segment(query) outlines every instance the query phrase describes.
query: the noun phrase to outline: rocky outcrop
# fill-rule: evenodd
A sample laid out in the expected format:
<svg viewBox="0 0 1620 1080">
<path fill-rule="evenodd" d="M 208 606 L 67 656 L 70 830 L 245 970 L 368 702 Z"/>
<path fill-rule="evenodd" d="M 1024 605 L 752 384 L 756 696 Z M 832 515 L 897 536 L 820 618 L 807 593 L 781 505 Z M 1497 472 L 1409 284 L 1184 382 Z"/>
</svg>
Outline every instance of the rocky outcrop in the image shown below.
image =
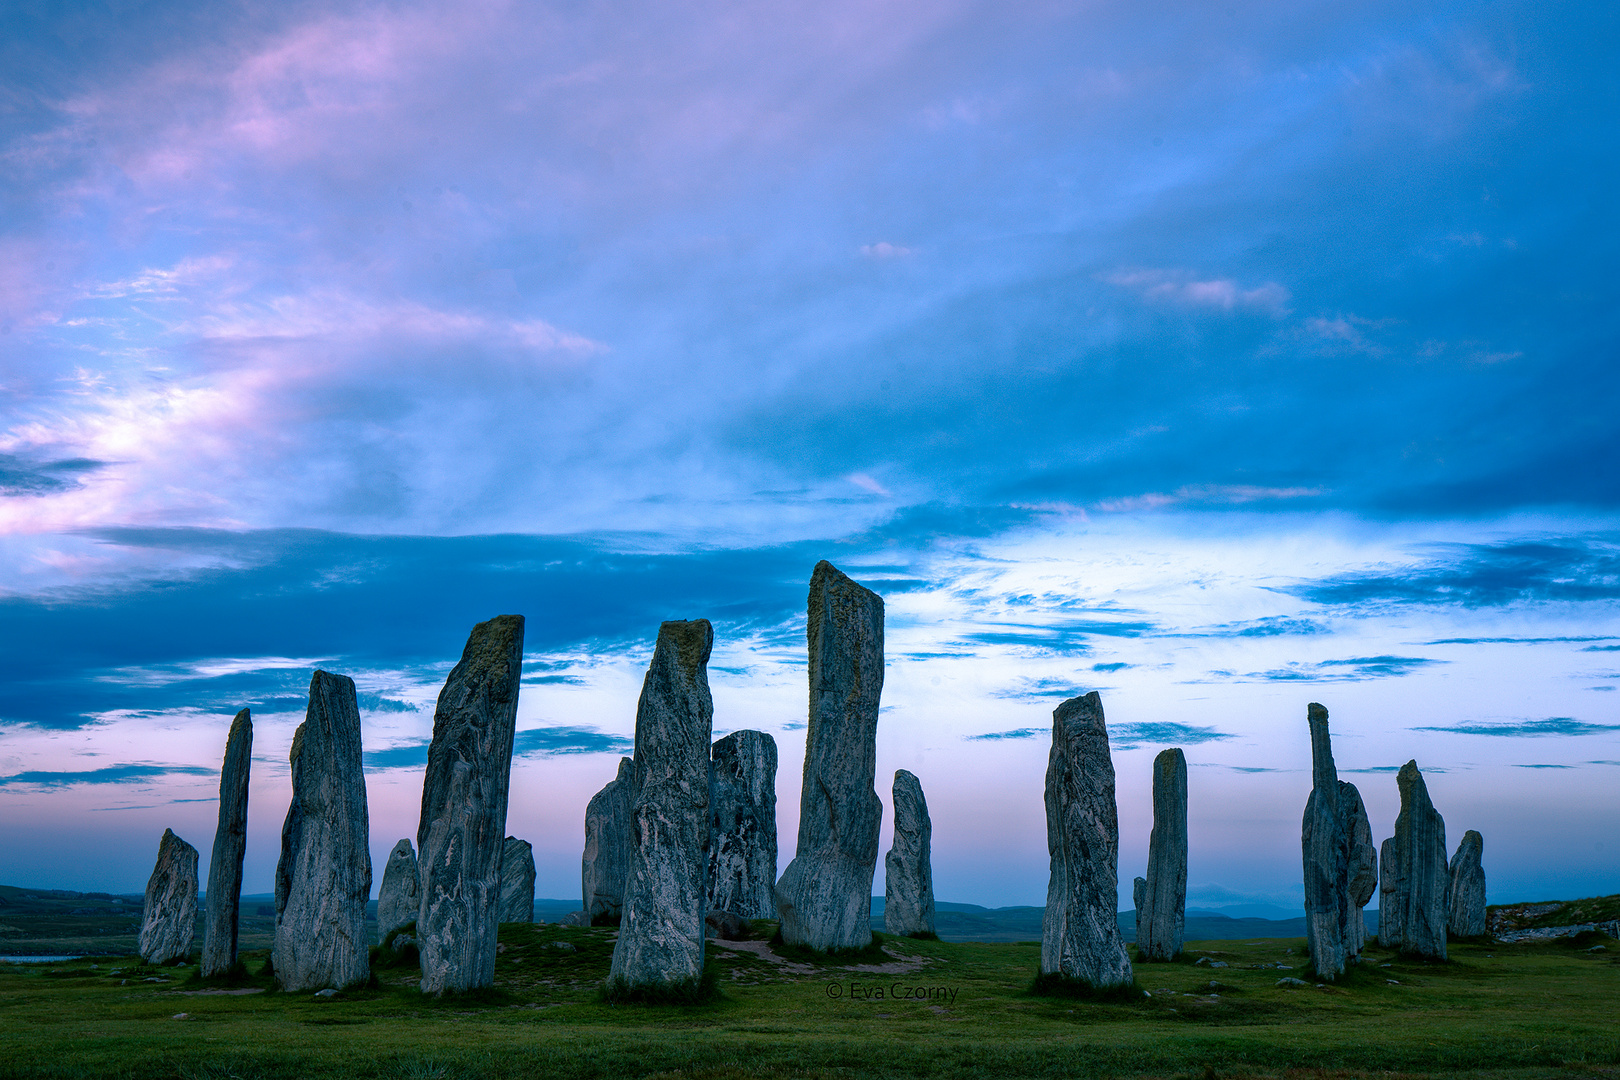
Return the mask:
<svg viewBox="0 0 1620 1080">
<path fill-rule="evenodd" d="M 411 839 L 403 838 L 396 843 L 388 858 L 378 893 L 377 924 L 379 944 L 385 942 L 390 932 L 416 922 L 420 906 L 420 883 L 418 862 Z"/>
<path fill-rule="evenodd" d="M 713 707 L 705 669 L 714 640 L 710 622 L 701 620 L 663 622 L 638 704 L 634 755 L 636 794 L 630 812 L 630 848 L 622 917 L 610 967 L 609 985 L 616 988 L 695 985 L 703 973 L 706 889 L 709 860 L 709 768 Z"/>
<path fill-rule="evenodd" d="M 1318 703 L 1309 703 L 1307 712 L 1312 744 L 1313 786 L 1302 821 L 1302 845 L 1307 947 L 1315 976 L 1330 982 L 1342 974 L 1347 960 L 1347 940 L 1349 936 L 1349 847 L 1345 820 L 1339 805 L 1339 783 L 1331 750 L 1327 710 Z"/>
<path fill-rule="evenodd" d="M 1402 808 L 1395 825 L 1392 854 L 1396 864 L 1396 895 L 1394 899 L 1399 915 L 1400 938 L 1392 944 L 1403 953 L 1431 959 L 1446 959 L 1450 874 L 1447 861 L 1444 822 L 1433 806 L 1415 759 L 1402 766 L 1397 776 Z M 1387 875 L 1390 866 L 1386 860 L 1384 869 Z"/>
<path fill-rule="evenodd" d="M 1345 941 L 1346 957 L 1359 956 L 1366 939 L 1364 909 L 1376 890 L 1378 879 L 1378 852 L 1374 845 L 1365 806 L 1357 788 L 1349 782 L 1339 781 L 1339 805 L 1348 847 L 1347 877 L 1348 891 L 1348 923 Z"/>
<path fill-rule="evenodd" d="M 582 896 L 585 925 L 617 925 L 620 920 L 628 862 L 630 827 L 630 809 L 635 791 L 635 772 L 632 759 L 621 757 L 616 778 L 603 787 L 588 803 L 585 816 L 585 842 L 582 860 Z"/>
<path fill-rule="evenodd" d="M 886 872 L 884 921 L 886 932 L 895 935 L 935 934 L 935 906 L 931 867 L 931 822 L 920 780 L 907 770 L 896 770 L 892 791 L 894 822 L 893 845 L 885 860 Z"/>
<path fill-rule="evenodd" d="M 1463 938 L 1479 937 L 1486 933 L 1486 885 L 1482 862 L 1483 840 L 1481 834 L 1473 830 L 1468 830 L 1452 858 L 1449 867 L 1449 908 L 1448 931 L 1453 936 Z"/>
<path fill-rule="evenodd" d="M 775 779 L 778 752 L 773 737 L 762 732 L 743 729 L 714 742 L 711 758 L 711 860 L 708 909 L 730 913 L 744 919 L 775 918 L 774 890 L 778 860 Z"/>
<path fill-rule="evenodd" d="M 1150 838 L 1148 871 L 1137 908 L 1137 947 L 1143 958 L 1154 960 L 1170 960 L 1182 951 L 1184 927 L 1188 848 L 1187 803 L 1187 767 L 1182 749 L 1174 748 L 1162 752 L 1155 758 L 1153 776 L 1153 826 Z"/>
<path fill-rule="evenodd" d="M 157 859 L 146 888 L 142 927 L 139 936 L 139 954 L 149 964 L 167 964 L 184 961 L 194 941 L 198 890 L 198 851 L 167 828 L 161 840 Z"/>
<path fill-rule="evenodd" d="M 212 852 L 206 899 L 204 941 L 200 971 L 204 977 L 222 976 L 236 964 L 238 951 L 239 906 L 245 849 L 252 739 L 252 726 L 249 709 L 241 709 L 230 726 L 222 768 L 217 825 Z"/>
<path fill-rule="evenodd" d="M 874 790 L 876 756 L 875 739 L 884 674 L 884 607 L 882 599 L 822 560 L 813 570 L 808 599 L 809 709 L 797 844 L 794 857 L 776 886 L 776 901 L 784 942 L 824 950 L 862 948 L 871 943 L 870 916 L 871 888 L 878 853 L 882 806 Z"/>
<path fill-rule="evenodd" d="M 369 976 L 366 912 L 373 877 L 369 852 L 369 817 L 362 763 L 361 728 L 353 681 L 347 677 L 316 670 L 311 681 L 306 719 L 296 731 L 289 756 L 293 795 L 283 829 L 281 855 L 276 872 L 276 926 L 272 957 L 275 974 L 285 991 L 343 987 L 364 983 Z"/>
<path fill-rule="evenodd" d="M 520 615 L 503 615 L 476 625 L 438 698 L 425 776 L 417 841 L 422 892 L 416 927 L 424 993 L 463 992 L 493 984 L 502 883 L 501 862 L 503 855 L 511 760 L 521 675 L 524 620 Z"/>
<path fill-rule="evenodd" d="M 501 865 L 501 885 L 499 923 L 532 923 L 534 919 L 534 892 L 536 873 L 532 847 L 527 841 L 510 836 L 505 839 Z"/>
<path fill-rule="evenodd" d="M 1399 898 L 1403 891 L 1401 880 L 1402 869 L 1395 856 L 1396 842 L 1394 838 L 1384 840 L 1380 848 L 1379 867 L 1379 885 L 1380 901 L 1378 927 L 1378 939 L 1381 946 L 1387 948 L 1398 948 L 1403 938 L 1404 924 L 1402 903 Z"/>
<path fill-rule="evenodd" d="M 1114 775 L 1100 695 L 1092 693 L 1063 702 L 1054 712 L 1053 737 L 1044 789 L 1051 874 L 1043 922 L 1041 973 L 1058 974 L 1099 989 L 1130 984 L 1134 975 L 1118 929 L 1118 830 Z"/>
</svg>

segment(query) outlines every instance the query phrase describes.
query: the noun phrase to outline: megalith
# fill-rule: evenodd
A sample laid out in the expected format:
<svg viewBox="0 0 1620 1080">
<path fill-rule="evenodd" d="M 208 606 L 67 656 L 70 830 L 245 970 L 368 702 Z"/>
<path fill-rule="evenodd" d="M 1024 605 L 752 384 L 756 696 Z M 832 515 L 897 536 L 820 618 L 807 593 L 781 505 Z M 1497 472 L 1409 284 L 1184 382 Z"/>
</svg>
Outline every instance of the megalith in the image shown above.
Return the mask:
<svg viewBox="0 0 1620 1080">
<path fill-rule="evenodd" d="M 272 958 L 275 973 L 284 990 L 339 989 L 365 982 L 369 976 L 366 910 L 372 884 L 368 807 L 362 761 L 361 727 L 353 680 L 317 669 L 312 676 L 306 718 L 295 733 L 289 756 L 293 794 L 282 832 L 282 846 L 276 874 L 276 923 Z"/>
<path fill-rule="evenodd" d="M 501 883 L 499 923 L 532 923 L 534 919 L 534 895 L 536 871 L 531 844 L 526 841 L 510 836 L 505 838 L 501 866 Z"/>
<path fill-rule="evenodd" d="M 1404 930 L 1403 907 L 1400 898 L 1403 894 L 1402 876 L 1403 870 L 1396 856 L 1396 840 L 1392 837 L 1385 840 L 1380 847 L 1379 866 L 1379 886 L 1380 901 L 1378 927 L 1378 943 L 1385 948 L 1399 948 L 1403 939 Z"/>
<path fill-rule="evenodd" d="M 421 892 L 416 934 L 422 973 L 420 987 L 423 993 L 461 992 L 492 985 L 496 955 L 510 770 L 521 676 L 524 618 L 518 615 L 502 615 L 475 625 L 438 698 L 424 782 L 417 842 Z"/>
<path fill-rule="evenodd" d="M 1348 920 L 1345 947 L 1347 957 L 1359 956 L 1367 936 L 1363 910 L 1378 887 L 1378 851 L 1373 844 L 1370 826 L 1364 803 L 1355 785 L 1339 780 L 1339 804 L 1348 846 L 1347 880 L 1349 897 Z"/>
<path fill-rule="evenodd" d="M 420 883 L 418 862 L 412 842 L 409 838 L 402 838 L 396 844 L 388 857 L 378 894 L 377 924 L 379 944 L 384 943 L 391 932 L 414 923 L 418 917 L 420 905 Z"/>
<path fill-rule="evenodd" d="M 1138 912 L 1137 948 L 1144 959 L 1169 961 L 1182 951 L 1184 927 L 1188 848 L 1187 803 L 1187 770 L 1184 754 L 1178 747 L 1162 751 L 1155 759 L 1153 774 L 1153 825 L 1150 837 L 1148 869 Z"/>
<path fill-rule="evenodd" d="M 212 851 L 206 898 L 201 973 L 205 978 L 226 974 L 238 960 L 239 907 L 245 849 L 252 739 L 251 710 L 244 708 L 237 713 L 229 730 L 221 775 L 217 826 Z"/>
<path fill-rule="evenodd" d="M 138 940 L 139 954 L 149 964 L 167 964 L 185 961 L 194 940 L 198 889 L 198 851 L 167 828 L 160 841 L 158 856 L 146 888 L 142 925 Z"/>
<path fill-rule="evenodd" d="M 934 895 L 931 868 L 931 822 L 920 781 L 914 774 L 904 769 L 896 771 L 892 791 L 894 821 L 893 844 L 885 859 L 886 870 L 884 923 L 887 933 L 902 936 L 936 933 Z"/>
<path fill-rule="evenodd" d="M 1043 921 L 1041 973 L 1059 975 L 1099 988 L 1127 985 L 1134 979 L 1133 970 L 1118 928 L 1118 824 L 1114 774 L 1100 695 L 1096 691 L 1062 702 L 1054 712 L 1053 737 L 1045 783 L 1045 801 L 1050 867 L 1049 887 Z"/>
<path fill-rule="evenodd" d="M 1486 887 L 1482 861 L 1483 840 L 1479 831 L 1467 830 L 1449 865 L 1450 897 L 1448 928 L 1450 935 L 1461 938 L 1479 937 L 1486 933 Z"/>
<path fill-rule="evenodd" d="M 1302 853 L 1307 946 L 1312 968 L 1318 978 L 1331 981 L 1343 973 L 1346 964 L 1350 906 L 1349 851 L 1346 823 L 1340 807 L 1340 787 L 1332 754 L 1326 708 L 1316 702 L 1308 704 L 1307 716 L 1312 746 L 1312 788 L 1302 822 Z"/>
<path fill-rule="evenodd" d="M 714 635 L 707 619 L 665 622 L 661 625 L 638 705 L 633 759 L 636 789 L 630 812 L 629 858 L 620 926 L 610 965 L 609 988 L 695 985 L 701 978 L 704 960 L 706 886 L 709 864 L 709 770 L 713 708 L 706 670 Z"/>
<path fill-rule="evenodd" d="M 585 816 L 585 841 L 582 859 L 582 909 L 585 920 L 582 925 L 619 925 L 628 863 L 631 803 L 635 789 L 635 772 L 632 758 L 620 758 L 616 778 L 603 787 L 588 803 Z"/>
<path fill-rule="evenodd" d="M 871 942 L 870 917 L 871 889 L 878 852 L 882 805 L 875 792 L 876 732 L 884 674 L 884 605 L 880 596 L 856 583 L 824 560 L 813 571 L 808 598 L 809 708 L 796 853 L 776 885 L 775 898 L 784 942 L 824 950 L 865 948 Z"/>
<path fill-rule="evenodd" d="M 775 918 L 774 892 L 778 857 L 775 780 L 778 759 L 775 741 L 768 733 L 742 729 L 714 742 L 711 755 L 711 862 L 707 907 L 712 911 L 725 912 L 746 920 Z"/>
<path fill-rule="evenodd" d="M 1394 826 L 1393 855 L 1397 865 L 1397 892 L 1395 902 L 1400 911 L 1400 938 L 1395 944 L 1403 953 L 1433 959 L 1446 959 L 1450 880 L 1443 819 L 1432 804 L 1421 772 L 1414 759 L 1401 767 L 1397 776 L 1402 808 Z"/>
</svg>

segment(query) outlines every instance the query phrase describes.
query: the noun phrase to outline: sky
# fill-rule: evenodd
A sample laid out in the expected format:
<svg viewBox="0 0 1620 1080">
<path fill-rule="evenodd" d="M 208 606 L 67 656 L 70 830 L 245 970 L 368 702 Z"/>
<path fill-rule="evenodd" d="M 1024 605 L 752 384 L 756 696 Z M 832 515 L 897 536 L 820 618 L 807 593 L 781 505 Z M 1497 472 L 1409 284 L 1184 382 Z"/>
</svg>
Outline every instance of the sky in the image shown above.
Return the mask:
<svg viewBox="0 0 1620 1080">
<path fill-rule="evenodd" d="M 1491 903 L 1620 893 L 1620 228 L 1620 91 L 1612 75 L 1620 9 L 1603 2 L 843 2 L 23 2 L 0 10 L 0 586 L 0 883 L 139 892 L 167 827 L 210 855 L 225 734 L 237 709 L 252 708 L 255 733 L 245 891 L 270 892 L 290 790 L 287 754 L 314 668 L 351 675 L 360 693 L 375 876 L 397 838 L 415 835 L 434 700 L 474 623 L 510 611 L 528 620 L 508 831 L 535 844 L 538 896 L 577 896 L 585 804 L 632 746 L 637 695 L 661 619 L 712 619 L 714 734 L 754 727 L 777 739 L 781 867 L 792 857 L 804 747 L 806 583 L 823 557 L 885 597 L 887 668 L 877 746 L 879 797 L 899 767 L 918 774 L 930 803 L 937 898 L 993 906 L 1043 903 L 1048 872 L 1042 791 L 1054 706 L 1090 689 L 1103 697 L 1118 782 L 1122 908 L 1147 861 L 1153 755 L 1179 745 L 1189 761 L 1190 907 L 1301 904 L 1299 825 L 1311 781 L 1306 703 L 1328 706 L 1340 776 L 1359 785 L 1378 841 L 1393 833 L 1396 768 L 1415 758 L 1454 845 L 1480 830 Z"/>
</svg>

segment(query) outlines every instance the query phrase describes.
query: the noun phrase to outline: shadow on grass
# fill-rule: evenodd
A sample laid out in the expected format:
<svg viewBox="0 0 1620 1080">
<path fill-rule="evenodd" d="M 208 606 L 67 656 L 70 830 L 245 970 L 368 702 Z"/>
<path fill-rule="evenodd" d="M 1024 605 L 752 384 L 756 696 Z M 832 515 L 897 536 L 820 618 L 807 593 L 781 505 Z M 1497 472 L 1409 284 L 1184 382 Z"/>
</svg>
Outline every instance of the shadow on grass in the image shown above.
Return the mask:
<svg viewBox="0 0 1620 1080">
<path fill-rule="evenodd" d="M 1106 987 L 1098 987 L 1086 980 L 1072 977 L 1056 972 L 1043 972 L 1036 975 L 1028 991 L 1032 996 L 1102 1003 L 1127 1004 L 1137 1004 L 1149 998 L 1133 979 L 1130 983 Z"/>
<path fill-rule="evenodd" d="M 826 950 L 820 950 L 807 946 L 786 943 L 779 927 L 767 943 L 774 954 L 784 959 L 804 964 L 846 966 L 852 964 L 880 964 L 895 959 L 882 948 L 884 935 L 873 932 L 869 943 L 864 947 Z"/>
<path fill-rule="evenodd" d="M 712 965 L 706 965 L 700 978 L 673 983 L 647 984 L 633 984 L 620 977 L 609 978 L 600 992 L 600 1000 L 608 1004 L 627 1004 L 661 1006 L 696 1006 L 712 1004 L 725 998 L 719 986 L 719 971 Z"/>
</svg>

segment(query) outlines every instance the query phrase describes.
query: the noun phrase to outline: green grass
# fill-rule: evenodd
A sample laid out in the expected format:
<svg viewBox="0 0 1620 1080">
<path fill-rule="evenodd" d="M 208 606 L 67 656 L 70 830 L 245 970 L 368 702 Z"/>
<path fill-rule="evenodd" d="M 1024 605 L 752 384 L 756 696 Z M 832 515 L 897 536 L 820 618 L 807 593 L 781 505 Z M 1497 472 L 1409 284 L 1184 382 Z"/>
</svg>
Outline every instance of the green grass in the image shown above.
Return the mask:
<svg viewBox="0 0 1620 1080">
<path fill-rule="evenodd" d="M 335 1076 L 370 1078 L 628 1077 L 689 1080 L 903 1078 L 1246 1077 L 1307 1078 L 1620 1076 L 1620 946 L 1457 944 L 1445 964 L 1410 960 L 1375 947 L 1334 986 L 1278 989 L 1280 977 L 1308 978 L 1301 939 L 1193 943 L 1186 955 L 1225 961 L 1219 970 L 1187 962 L 1138 966 L 1141 995 L 1129 1000 L 1037 996 L 1030 990 L 1040 962 L 1037 943 L 964 944 L 883 937 L 878 963 L 824 957 L 813 963 L 776 955 L 761 940 L 733 949 L 711 942 L 706 955 L 720 994 L 702 1005 L 610 1004 L 601 998 L 615 934 L 610 929 L 506 925 L 492 992 L 435 999 L 418 993 L 414 968 L 379 968 L 376 986 L 322 997 L 265 990 L 263 952 L 244 953 L 247 986 L 197 989 L 188 969 L 150 968 L 131 958 L 0 967 L 0 1077 L 249 1080 Z"/>
</svg>

